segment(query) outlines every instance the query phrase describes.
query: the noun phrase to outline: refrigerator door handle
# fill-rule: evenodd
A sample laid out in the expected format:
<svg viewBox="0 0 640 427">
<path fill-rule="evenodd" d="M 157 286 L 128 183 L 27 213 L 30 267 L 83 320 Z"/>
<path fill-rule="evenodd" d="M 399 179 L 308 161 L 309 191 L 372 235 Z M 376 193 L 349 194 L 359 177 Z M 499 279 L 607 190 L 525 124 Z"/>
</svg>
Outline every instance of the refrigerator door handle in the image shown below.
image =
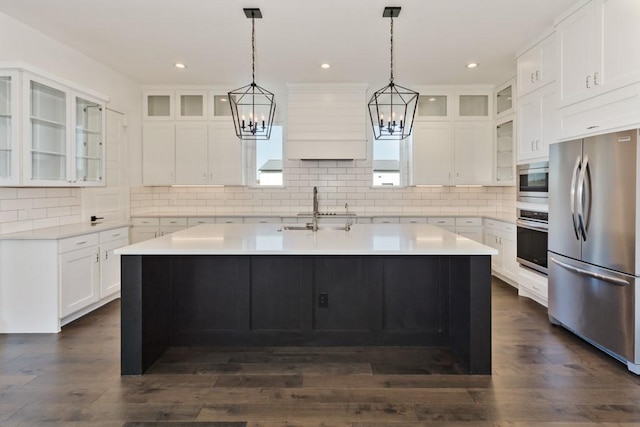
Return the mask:
<svg viewBox="0 0 640 427">
<path fill-rule="evenodd" d="M 586 241 L 587 239 L 587 234 L 585 218 L 584 194 L 585 186 L 585 179 L 589 161 L 588 156 L 584 155 L 584 160 L 579 176 L 578 180 L 577 201 L 577 208 L 578 224 L 579 230 L 583 240 Z"/>
<path fill-rule="evenodd" d="M 576 197 L 576 182 L 581 161 L 581 157 L 578 156 L 575 163 L 572 176 L 570 192 L 570 207 L 572 216 L 572 220 L 574 232 L 577 240 L 581 239 L 580 238 L 578 230 L 578 226 L 576 220 L 576 211 L 575 207 Z"/>
<path fill-rule="evenodd" d="M 626 280 L 622 279 L 589 271 L 578 268 L 565 263 L 558 260 L 553 257 L 550 257 L 550 261 L 568 270 L 572 271 L 576 273 L 581 274 L 617 285 L 621 286 L 625 286 L 631 284 Z"/>
</svg>

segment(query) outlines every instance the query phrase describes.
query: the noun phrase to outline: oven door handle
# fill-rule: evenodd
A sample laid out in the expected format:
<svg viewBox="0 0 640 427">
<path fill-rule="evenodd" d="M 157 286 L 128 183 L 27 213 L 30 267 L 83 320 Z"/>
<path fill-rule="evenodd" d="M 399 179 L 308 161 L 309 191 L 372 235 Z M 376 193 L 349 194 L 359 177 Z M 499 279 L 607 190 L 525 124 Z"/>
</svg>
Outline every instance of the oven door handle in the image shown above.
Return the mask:
<svg viewBox="0 0 640 427">
<path fill-rule="evenodd" d="M 568 270 L 600 280 L 608 282 L 616 285 L 623 286 L 629 285 L 629 282 L 626 280 L 585 270 L 575 267 L 565 263 L 558 260 L 553 257 L 550 257 L 550 261 Z"/>
<path fill-rule="evenodd" d="M 546 225 L 541 225 L 537 223 L 533 222 L 526 221 L 519 219 L 516 221 L 516 225 L 523 228 L 535 230 L 539 231 L 548 232 L 548 226 Z"/>
<path fill-rule="evenodd" d="M 575 207 L 576 201 L 576 183 L 578 176 L 578 172 L 580 165 L 582 157 L 578 156 L 575 163 L 572 175 L 571 185 L 570 192 L 570 207 L 572 216 L 572 220 L 574 232 L 577 240 L 580 240 L 580 237 L 578 229 L 578 225 L 576 219 L 576 211 Z"/>
</svg>

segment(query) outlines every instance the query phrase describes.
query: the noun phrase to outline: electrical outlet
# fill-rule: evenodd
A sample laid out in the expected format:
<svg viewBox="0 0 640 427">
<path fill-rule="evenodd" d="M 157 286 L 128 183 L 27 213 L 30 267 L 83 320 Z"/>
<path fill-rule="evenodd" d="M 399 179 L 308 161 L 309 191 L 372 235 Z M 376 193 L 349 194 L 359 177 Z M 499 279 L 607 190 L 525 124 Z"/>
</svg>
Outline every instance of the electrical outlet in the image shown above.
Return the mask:
<svg viewBox="0 0 640 427">
<path fill-rule="evenodd" d="M 328 293 L 324 292 L 320 292 L 322 293 L 319 293 L 318 302 L 318 307 L 321 308 L 328 308 Z"/>
</svg>

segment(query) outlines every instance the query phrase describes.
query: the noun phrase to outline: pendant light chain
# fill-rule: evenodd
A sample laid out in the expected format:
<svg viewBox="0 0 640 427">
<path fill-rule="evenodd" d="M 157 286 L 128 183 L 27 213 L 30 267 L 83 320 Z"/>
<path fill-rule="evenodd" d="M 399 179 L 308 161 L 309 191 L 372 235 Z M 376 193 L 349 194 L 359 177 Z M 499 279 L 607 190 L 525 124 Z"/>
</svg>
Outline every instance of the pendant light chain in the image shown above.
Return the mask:
<svg viewBox="0 0 640 427">
<path fill-rule="evenodd" d="M 393 69 L 393 15 L 391 16 L 390 29 L 390 81 L 392 84 L 394 80 Z"/>
<path fill-rule="evenodd" d="M 252 14 L 252 83 L 255 83 L 255 19 Z"/>
</svg>

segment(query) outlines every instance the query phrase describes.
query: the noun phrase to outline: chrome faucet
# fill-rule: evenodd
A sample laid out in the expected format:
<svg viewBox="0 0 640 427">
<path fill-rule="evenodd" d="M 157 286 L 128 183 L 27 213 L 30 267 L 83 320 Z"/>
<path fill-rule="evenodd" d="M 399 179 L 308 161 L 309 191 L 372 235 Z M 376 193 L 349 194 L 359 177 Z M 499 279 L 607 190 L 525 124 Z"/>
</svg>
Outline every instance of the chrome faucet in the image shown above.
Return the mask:
<svg viewBox="0 0 640 427">
<path fill-rule="evenodd" d="M 311 226 L 311 227 L 314 232 L 318 231 L 318 219 L 319 211 L 318 194 L 317 196 L 318 191 L 316 186 L 314 186 L 313 189 L 313 220 Z"/>
<path fill-rule="evenodd" d="M 348 203 L 345 203 L 346 215 L 345 231 L 350 231 L 350 228 L 353 223 L 353 222 L 350 217 L 349 208 Z"/>
</svg>

